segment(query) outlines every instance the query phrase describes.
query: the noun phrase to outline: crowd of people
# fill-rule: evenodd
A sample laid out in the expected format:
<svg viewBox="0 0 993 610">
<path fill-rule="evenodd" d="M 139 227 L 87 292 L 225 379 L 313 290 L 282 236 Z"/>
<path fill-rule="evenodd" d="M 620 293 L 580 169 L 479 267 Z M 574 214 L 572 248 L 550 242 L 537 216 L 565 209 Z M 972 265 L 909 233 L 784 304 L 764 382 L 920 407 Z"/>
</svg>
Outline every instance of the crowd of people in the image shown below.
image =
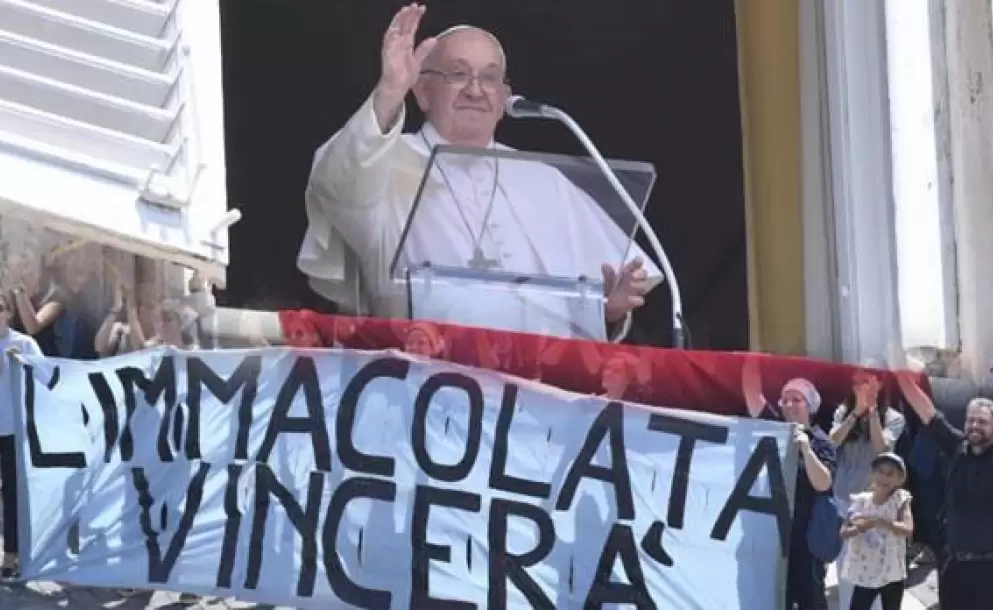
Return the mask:
<svg viewBox="0 0 993 610">
<path fill-rule="evenodd" d="M 201 321 L 211 313 L 214 303 L 211 287 L 195 274 L 182 286 L 182 270 L 171 265 L 129 255 L 93 244 L 57 237 L 47 239 L 56 245 L 38 247 L 39 243 L 4 245 L 17 250 L 8 254 L 0 280 L 0 395 L 9 396 L 10 377 L 5 372 L 8 351 L 13 350 L 21 354 L 85 360 L 109 357 L 158 346 L 170 346 L 182 349 L 198 349 Z M 0 503 L 3 509 L 3 556 L 0 562 L 0 577 L 9 579 L 18 577 L 17 495 L 13 414 L 10 408 L 0 408 Z M 195 596 L 185 596 L 183 601 L 193 601 Z"/>
<path fill-rule="evenodd" d="M 993 456 L 993 401 L 975 398 L 968 407 L 963 431 L 952 427 L 911 374 L 896 372 L 890 385 L 878 370 L 863 369 L 853 377 L 850 397 L 827 413 L 815 384 L 803 378 L 787 382 L 774 403 L 765 399 L 759 367 L 751 360 L 743 371 L 742 395 L 751 415 L 794 423 L 798 461 L 785 593 L 789 610 L 826 610 L 826 566 L 838 563 L 840 608 L 894 610 L 900 608 L 908 574 L 908 545 L 925 526 L 938 564 L 941 607 L 947 610 L 977 610 L 987 605 L 983 589 L 993 578 Z M 352 311 L 396 318 L 408 304 L 391 289 L 389 258 L 397 248 L 418 182 L 407 178 L 425 171 L 410 159 L 426 158 L 437 144 L 495 147 L 494 133 L 510 94 L 504 50 L 493 34 L 463 25 L 414 44 L 424 7 L 412 4 L 398 12 L 384 34 L 380 81 L 350 121 L 318 151 L 306 194 L 308 230 L 297 262 L 316 292 Z M 200 323 L 214 307 L 211 287 L 195 275 L 175 294 L 167 294 L 178 282 L 164 279 L 160 263 L 139 260 L 125 265 L 125 257 L 100 249 L 91 257 L 83 254 L 92 244 L 61 243 L 41 254 L 28 248 L 6 248 L 0 283 L 0 349 L 60 358 L 95 359 L 158 346 L 199 349 Z M 423 261 L 465 256 L 469 267 L 507 264 L 515 273 L 532 274 L 545 267 L 603 277 L 607 335 L 619 341 L 629 330 L 631 313 L 662 278 L 647 256 L 638 256 L 616 269 L 610 265 L 624 257 L 613 250 L 628 239 L 611 239 L 596 204 L 567 180 L 550 196 L 534 186 L 554 181 L 506 167 L 501 179 L 497 163 L 462 181 L 457 164 L 437 164 L 444 202 L 460 216 L 449 236 L 415 236 Z M 17 547 L 14 425 L 11 410 L 0 407 L 0 485 L 2 489 L 4 553 L 0 576 L 17 577 Z M 651 366 L 623 353 L 604 357 L 598 349 L 578 354 L 587 372 L 602 375 L 603 397 L 638 401 L 637 390 L 653 383 Z M 527 370 L 529 378 L 565 344 L 519 357 L 508 341 L 480 336 L 472 347 L 483 366 Z M 906 453 L 910 414 L 919 425 L 913 447 L 929 439 L 940 459 L 938 498 L 921 511 L 913 459 Z M 404 325 L 402 343 L 408 352 L 438 358 L 454 348 L 433 322 Z M 474 316 L 491 323 L 502 307 L 489 293 L 448 310 L 446 321 L 466 324 Z M 427 119 L 421 132 L 404 134 L 405 100 L 413 95 Z M 283 333 L 292 346 L 335 347 L 318 334 L 290 329 Z M 555 239 L 528 239 L 527 228 L 563 227 Z M 518 212 L 542 213 L 516 229 Z M 251 346 L 268 345 L 260 332 L 248 331 Z M 0 370 L 0 397 L 10 378 Z"/>
<path fill-rule="evenodd" d="M 908 571 L 908 543 L 915 539 L 915 522 L 937 522 L 941 543 L 930 542 L 939 565 L 942 608 L 967 610 L 980 607 L 985 579 L 993 576 L 993 531 L 985 524 L 993 504 L 993 402 L 978 398 L 969 404 L 963 432 L 953 428 L 917 384 L 915 375 L 898 373 L 889 385 L 877 369 L 861 369 L 853 376 L 850 396 L 827 415 L 815 384 L 798 378 L 784 385 L 775 403 L 765 399 L 757 360 L 750 360 L 743 370 L 742 397 L 753 416 L 796 423 L 799 459 L 786 591 L 789 609 L 826 610 L 825 566 L 833 560 L 838 567 L 840 608 L 893 610 L 900 607 Z M 10 256 L 0 291 L 0 350 L 76 359 L 107 357 L 161 345 L 198 350 L 201 333 L 198 325 L 214 306 L 211 287 L 194 275 L 176 296 L 164 292 L 160 268 L 146 260 L 130 266 L 117 263 L 118 255 L 101 252 L 96 258 L 80 255 L 80 247 L 60 245 L 45 257 Z M 907 452 L 908 419 L 900 409 L 899 397 L 920 424 L 917 436 L 931 440 L 944 458 L 945 498 L 937 514 L 915 515 L 909 482 L 913 464 Z M 0 577 L 17 577 L 16 492 L 12 410 L 0 408 L 0 487 L 2 491 L 4 552 Z M 432 357 L 444 350 L 441 336 L 431 332 L 433 325 L 424 323 L 407 326 L 404 347 L 412 353 Z M 591 371 L 624 367 L 640 370 L 638 361 L 612 363 L 590 362 Z M 627 391 L 613 388 L 604 378 L 606 397 L 631 399 Z M 825 552 L 823 542 L 834 536 L 839 552 Z M 9 381 L 0 358 L 0 394 Z M 837 522 L 824 518 L 825 512 L 837 514 Z"/>
<path fill-rule="evenodd" d="M 751 415 L 794 423 L 800 458 L 795 490 L 793 522 L 787 572 L 786 607 L 791 610 L 827 610 L 825 581 L 827 563 L 837 562 L 839 608 L 855 610 L 899 610 L 903 600 L 911 560 L 935 556 L 938 570 L 940 608 L 955 610 L 979 610 L 989 603 L 983 589 L 993 577 L 993 531 L 988 525 L 993 503 L 993 400 L 975 397 L 967 406 L 964 431 L 954 428 L 918 384 L 916 375 L 903 370 L 893 373 L 894 391 L 888 392 L 881 372 L 865 369 L 854 374 L 849 398 L 835 408 L 830 419 L 820 417 L 822 406 L 818 389 L 807 379 L 793 379 L 784 385 L 775 405 L 763 397 L 761 376 L 756 359 L 744 365 L 742 391 Z M 942 480 L 937 499 L 915 520 L 910 486 L 926 487 L 926 481 L 909 481 L 920 446 L 936 445 L 940 457 L 937 475 Z M 922 556 L 908 553 L 917 523 L 933 525 Z M 914 440 L 907 439 L 907 419 L 896 406 L 898 396 L 921 425 Z M 817 424 L 827 419 L 831 426 Z"/>
</svg>

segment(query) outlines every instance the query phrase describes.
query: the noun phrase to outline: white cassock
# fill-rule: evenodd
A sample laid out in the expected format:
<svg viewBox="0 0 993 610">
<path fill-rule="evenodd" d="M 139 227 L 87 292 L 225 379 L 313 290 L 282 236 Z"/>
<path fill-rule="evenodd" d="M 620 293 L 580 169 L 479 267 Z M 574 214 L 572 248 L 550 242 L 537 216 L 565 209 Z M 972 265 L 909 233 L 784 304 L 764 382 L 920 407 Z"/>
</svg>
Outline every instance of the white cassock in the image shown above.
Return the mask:
<svg viewBox="0 0 993 610">
<path fill-rule="evenodd" d="M 601 266 L 642 257 L 652 288 L 663 278 L 657 267 L 588 194 L 550 165 L 494 157 L 460 157 L 440 154 L 429 176 L 404 247 L 402 263 L 422 263 L 467 268 L 477 248 L 502 271 L 524 276 L 602 279 Z M 381 134 L 370 97 L 348 123 L 317 151 L 305 197 L 309 225 L 298 258 L 298 268 L 310 277 L 310 285 L 316 292 L 353 312 L 383 317 L 408 317 L 410 296 L 406 288 L 393 277 L 391 266 L 434 146 L 446 143 L 429 122 L 417 134 L 402 134 L 403 111 L 389 133 Z M 429 298 L 422 292 L 414 309 L 415 317 L 444 322 L 567 337 L 584 335 L 575 302 L 502 284 L 502 290 L 483 290 L 433 282 Z"/>
</svg>

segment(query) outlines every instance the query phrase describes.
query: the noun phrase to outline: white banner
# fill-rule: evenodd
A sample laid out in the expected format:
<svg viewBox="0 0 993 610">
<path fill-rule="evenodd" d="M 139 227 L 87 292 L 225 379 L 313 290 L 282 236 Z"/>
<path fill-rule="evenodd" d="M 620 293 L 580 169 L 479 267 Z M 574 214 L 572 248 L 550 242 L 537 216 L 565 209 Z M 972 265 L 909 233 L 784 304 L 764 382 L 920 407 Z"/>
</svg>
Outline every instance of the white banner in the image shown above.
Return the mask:
<svg viewBox="0 0 993 610">
<path fill-rule="evenodd" d="M 423 608 L 448 599 L 447 608 L 577 608 L 628 603 L 640 608 L 756 609 L 777 607 L 783 580 L 796 458 L 788 425 L 644 407 L 576 395 L 494 373 L 392 353 L 274 350 L 184 353 L 163 349 L 91 363 L 27 358 L 16 370 L 24 383 L 15 383 L 19 440 L 21 561 L 23 577 L 84 585 L 164 589 L 306 608 Z"/>
</svg>

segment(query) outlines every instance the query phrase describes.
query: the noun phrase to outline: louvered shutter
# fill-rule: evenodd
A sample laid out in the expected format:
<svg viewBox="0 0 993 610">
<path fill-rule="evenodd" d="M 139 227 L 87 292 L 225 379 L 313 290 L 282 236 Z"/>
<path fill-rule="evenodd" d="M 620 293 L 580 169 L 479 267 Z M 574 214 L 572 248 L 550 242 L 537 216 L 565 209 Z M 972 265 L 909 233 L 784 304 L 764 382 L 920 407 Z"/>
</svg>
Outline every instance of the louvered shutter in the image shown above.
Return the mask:
<svg viewBox="0 0 993 610">
<path fill-rule="evenodd" d="M 228 260 L 226 214 L 219 7 L 217 0 L 0 0 L 0 211 L 65 232 L 141 254 L 198 268 L 221 280 Z"/>
</svg>

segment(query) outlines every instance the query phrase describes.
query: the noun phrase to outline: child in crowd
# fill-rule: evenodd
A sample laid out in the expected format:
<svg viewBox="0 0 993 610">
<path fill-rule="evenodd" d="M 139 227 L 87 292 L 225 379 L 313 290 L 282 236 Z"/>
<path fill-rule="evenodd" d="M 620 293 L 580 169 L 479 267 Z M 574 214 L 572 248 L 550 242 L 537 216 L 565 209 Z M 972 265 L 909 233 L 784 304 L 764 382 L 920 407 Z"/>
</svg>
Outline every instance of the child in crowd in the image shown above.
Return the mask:
<svg viewBox="0 0 993 610">
<path fill-rule="evenodd" d="M 906 464 L 897 454 L 886 452 L 878 455 L 871 463 L 871 486 L 869 491 L 853 495 L 848 517 L 840 532 L 842 538 L 849 541 L 849 548 L 842 565 L 841 576 L 855 585 L 851 600 L 850 610 L 869 610 L 876 598 L 880 599 L 883 610 L 899 610 L 902 602 L 907 574 L 906 559 L 907 539 L 912 535 L 914 526 L 911 508 L 911 494 L 902 488 L 907 476 Z"/>
</svg>

